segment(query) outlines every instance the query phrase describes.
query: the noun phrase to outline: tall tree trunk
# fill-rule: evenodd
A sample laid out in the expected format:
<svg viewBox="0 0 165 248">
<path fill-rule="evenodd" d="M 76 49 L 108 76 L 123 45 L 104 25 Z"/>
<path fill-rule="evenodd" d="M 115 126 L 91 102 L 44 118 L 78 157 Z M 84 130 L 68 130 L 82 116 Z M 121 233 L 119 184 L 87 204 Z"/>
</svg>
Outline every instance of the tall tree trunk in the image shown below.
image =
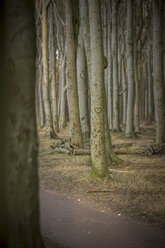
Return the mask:
<svg viewBox="0 0 165 248">
<path fill-rule="evenodd" d="M 36 95 L 35 99 L 36 113 L 37 126 L 38 127 L 36 128 L 40 130 L 41 128 L 41 124 L 40 119 L 42 118 L 40 118 L 39 103 L 39 97 L 38 93 L 39 93 L 38 89 L 39 81 L 39 72 L 37 68 L 36 69 L 36 75 L 35 90 L 35 97 Z"/>
<path fill-rule="evenodd" d="M 51 90 L 51 102 L 52 118 L 53 126 L 55 133 L 59 131 L 58 120 L 58 111 L 57 96 L 57 92 L 56 75 L 56 54 L 55 37 L 53 24 L 53 14 L 52 10 L 53 6 L 51 5 L 50 4 L 49 13 L 49 36 L 50 42 L 49 40 L 50 47 L 49 49 L 50 53 L 49 58 L 50 56 L 50 66 L 51 82 L 50 86 Z"/>
<path fill-rule="evenodd" d="M 154 0 L 153 1 L 153 68 L 154 88 L 154 98 L 155 110 L 156 130 L 156 142 L 157 144 L 165 142 L 165 95 L 164 91 L 163 74 L 163 63 L 162 42 L 162 31 L 163 18 L 162 17 L 163 0 L 158 1 Z"/>
<path fill-rule="evenodd" d="M 118 71 L 118 37 L 117 39 L 118 31 L 118 26 L 117 15 L 118 5 L 118 1 L 114 0 L 116 1 L 113 1 L 112 10 L 112 48 L 113 66 L 113 131 L 117 132 L 120 131 L 119 111 L 119 90 Z"/>
<path fill-rule="evenodd" d="M 127 106 L 127 88 L 126 79 L 125 64 L 124 54 L 123 53 L 122 62 L 122 87 L 123 95 L 122 93 L 123 97 L 122 100 L 123 100 L 122 105 L 123 109 L 122 107 L 123 113 L 123 124 L 125 127 L 126 122 Z"/>
<path fill-rule="evenodd" d="M 90 37 L 89 18 L 88 1 L 89 0 L 81 0 L 80 2 L 79 0 L 79 5 L 80 21 L 82 26 L 83 32 L 82 30 L 83 35 L 83 39 L 84 43 L 85 53 L 87 64 L 88 82 L 88 106 L 89 118 L 90 119 L 91 104 L 91 69 L 91 52 L 90 41 Z M 89 122 L 91 121 L 89 120 Z M 90 122 L 89 124 L 90 126 Z"/>
<path fill-rule="evenodd" d="M 70 132 L 71 140 L 73 144 L 81 146 L 82 144 L 82 134 L 81 130 L 79 114 L 78 99 L 77 81 L 76 74 L 76 66 L 75 49 L 75 45 L 73 28 L 72 13 L 72 7 L 71 0 L 66 0 L 65 3 L 66 23 L 66 72 L 67 86 L 68 94 L 69 112 L 70 128 Z"/>
<path fill-rule="evenodd" d="M 103 18 L 102 22 L 103 30 L 102 28 L 103 32 L 103 40 L 104 56 L 104 74 L 105 90 L 106 103 L 107 105 L 108 93 L 108 80 L 107 76 L 108 78 L 107 62 L 107 40 L 108 42 L 107 35 L 107 23 L 108 25 L 107 18 L 107 13 L 108 15 L 107 8 L 107 0 L 104 0 L 103 5 Z"/>
<path fill-rule="evenodd" d="M 144 67 L 145 73 L 145 118 L 147 121 L 148 117 L 148 75 L 147 64 L 147 60 L 145 59 Z"/>
<path fill-rule="evenodd" d="M 164 2 L 163 17 L 163 29 L 162 27 L 163 33 L 163 74 L 164 86 L 164 90 L 165 88 L 165 2 Z"/>
<path fill-rule="evenodd" d="M 106 153 L 107 165 L 109 168 L 112 164 L 117 163 L 117 164 L 120 163 L 124 162 L 114 153 L 112 146 L 110 131 L 109 129 L 108 122 L 107 108 L 105 92 L 105 88 L 103 89 L 104 91 L 103 95 L 104 97 L 104 121 L 105 137 L 105 147 Z"/>
<path fill-rule="evenodd" d="M 1 42 L 3 42 L 3 70 L 1 74 L 1 84 L 0 97 L 1 101 L 0 108 L 1 122 L 0 134 L 1 138 L 0 155 L 2 169 L 1 172 L 0 184 L 2 185 L 4 199 L 1 198 L 1 205 L 5 208 L 3 212 L 5 221 L 3 228 L 4 228 L 3 236 L 0 237 L 0 247 L 6 247 L 11 248 L 15 247 L 34 248 L 41 248 L 42 244 L 39 225 L 39 211 L 38 188 L 37 159 L 37 143 L 35 111 L 35 32 L 34 9 L 32 1 L 22 0 L 12 1 L 14 0 L 5 0 L 4 19 L 3 33 L 1 37 Z M 7 232 L 5 236 L 5 225 Z"/>
<path fill-rule="evenodd" d="M 56 136 L 56 135 L 53 128 L 53 123 L 52 119 L 50 102 L 49 87 L 49 76 L 48 57 L 48 39 L 47 20 L 47 10 L 44 6 L 43 8 L 42 15 L 41 23 L 42 21 L 42 50 L 43 68 L 43 96 L 45 112 L 46 122 L 46 132 L 49 137 L 50 135 L 50 138 L 55 138 Z"/>
<path fill-rule="evenodd" d="M 64 55 L 61 61 L 60 68 L 60 75 L 59 82 L 61 86 L 61 90 L 59 98 L 59 128 L 62 129 L 66 127 L 66 83 L 65 66 L 65 55 Z"/>
<path fill-rule="evenodd" d="M 138 78 L 138 54 L 136 38 L 135 36 L 134 45 L 134 71 L 135 87 L 135 97 L 134 114 L 134 120 L 135 132 L 138 133 L 140 132 L 140 84 Z"/>
<path fill-rule="evenodd" d="M 133 58 L 133 0 L 127 0 L 127 34 L 126 39 L 127 55 L 127 59 L 128 77 L 128 89 L 127 108 L 127 116 L 126 125 L 125 136 L 128 137 L 132 137 L 134 132 L 133 127 L 133 118 L 134 100 L 134 77 Z"/>
<path fill-rule="evenodd" d="M 78 92 L 79 105 L 80 117 L 81 126 L 83 137 L 84 139 L 89 138 L 90 134 L 89 123 L 88 104 L 88 91 L 87 72 L 87 67 L 86 62 L 85 51 L 82 33 L 82 27 L 80 23 L 80 25 L 78 38 L 77 57 L 77 74 Z"/>
<path fill-rule="evenodd" d="M 107 88 L 108 92 L 107 108 L 108 114 L 108 122 L 110 130 L 112 130 L 113 126 L 113 89 L 112 72 L 112 57 L 111 40 L 111 9 L 110 0 L 108 0 L 108 30 L 107 34 L 108 38 L 107 44 L 108 48 L 107 47 L 108 53 L 108 58 L 107 56 L 108 64 L 108 69 L 107 67 L 108 73 L 107 78 L 108 90 Z"/>
<path fill-rule="evenodd" d="M 85 51 L 87 62 L 88 78 L 89 83 L 89 87 L 90 87 L 91 81 L 91 55 L 90 38 L 89 22 L 88 9 L 88 0 L 81 0 L 80 2 L 79 0 L 80 13 L 81 23 L 83 31 L 83 36 Z"/>
<path fill-rule="evenodd" d="M 105 145 L 105 140 L 104 119 L 104 101 L 103 97 L 104 91 L 104 69 L 103 60 L 104 62 L 103 51 L 102 37 L 101 28 L 101 20 L 100 1 L 96 0 L 89 0 L 89 8 L 90 28 L 91 50 L 92 71 L 91 98 L 91 147 L 92 169 L 92 176 L 104 177 L 108 174 Z"/>
<path fill-rule="evenodd" d="M 45 113 L 43 99 L 43 95 L 42 84 L 43 86 L 42 81 L 42 77 L 41 73 L 42 69 L 40 68 L 39 71 L 39 75 L 38 90 L 38 96 L 39 100 L 38 98 L 39 103 L 39 107 L 40 117 L 41 128 L 43 128 L 45 124 Z M 43 67 L 41 65 L 40 65 L 40 67 Z"/>
<path fill-rule="evenodd" d="M 148 92 L 149 90 L 148 95 L 148 121 L 150 122 L 154 120 L 154 99 L 153 84 L 152 68 L 152 63 L 151 44 L 149 45 L 148 54 Z"/>
</svg>

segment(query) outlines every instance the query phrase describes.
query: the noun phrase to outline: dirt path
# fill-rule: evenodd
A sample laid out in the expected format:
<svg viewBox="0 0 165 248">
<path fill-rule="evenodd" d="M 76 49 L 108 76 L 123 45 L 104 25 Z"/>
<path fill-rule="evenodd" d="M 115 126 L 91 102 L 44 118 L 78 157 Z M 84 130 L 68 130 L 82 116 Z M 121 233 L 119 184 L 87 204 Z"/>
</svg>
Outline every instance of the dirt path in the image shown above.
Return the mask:
<svg viewBox="0 0 165 248">
<path fill-rule="evenodd" d="M 165 248 L 165 231 L 160 231 L 154 228 L 150 225 L 137 223 L 137 222 L 130 220 L 125 217 L 116 215 L 113 213 L 109 213 L 103 212 L 83 203 L 77 199 L 77 202 L 62 197 L 57 194 L 51 194 L 42 190 L 40 195 L 41 207 L 41 227 L 43 236 L 50 240 L 58 242 L 62 247 L 69 248 L 143 248 Z"/>
</svg>

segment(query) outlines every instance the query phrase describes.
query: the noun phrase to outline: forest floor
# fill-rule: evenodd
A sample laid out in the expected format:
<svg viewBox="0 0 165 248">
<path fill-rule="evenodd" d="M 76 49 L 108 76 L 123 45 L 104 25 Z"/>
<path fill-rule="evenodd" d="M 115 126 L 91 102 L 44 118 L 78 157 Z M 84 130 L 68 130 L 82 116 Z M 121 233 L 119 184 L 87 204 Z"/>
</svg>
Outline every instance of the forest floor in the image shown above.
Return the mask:
<svg viewBox="0 0 165 248">
<path fill-rule="evenodd" d="M 157 226 L 163 229 L 165 228 L 165 155 L 150 155 L 128 154 L 132 151 L 137 151 L 143 149 L 145 145 L 154 144 L 155 132 L 153 126 L 145 125 L 142 129 L 140 134 L 138 134 L 138 138 L 128 139 L 124 138 L 123 133 L 112 133 L 112 142 L 126 142 L 131 141 L 133 145 L 125 149 L 127 150 L 126 154 L 118 156 L 124 161 L 123 164 L 117 165 L 113 165 L 109 170 L 110 177 L 105 179 L 94 179 L 89 176 L 91 168 L 91 161 L 89 155 L 79 155 L 55 154 L 50 147 L 55 141 L 44 136 L 44 130 L 39 132 L 39 173 L 41 188 L 49 192 L 55 192 L 69 199 L 80 202 L 86 202 L 95 206 L 102 212 L 112 211 L 119 216 L 123 215 L 131 217 L 139 221 L 149 223 L 153 223 Z M 58 134 L 60 138 L 68 138 L 68 129 L 66 129 Z"/>
</svg>

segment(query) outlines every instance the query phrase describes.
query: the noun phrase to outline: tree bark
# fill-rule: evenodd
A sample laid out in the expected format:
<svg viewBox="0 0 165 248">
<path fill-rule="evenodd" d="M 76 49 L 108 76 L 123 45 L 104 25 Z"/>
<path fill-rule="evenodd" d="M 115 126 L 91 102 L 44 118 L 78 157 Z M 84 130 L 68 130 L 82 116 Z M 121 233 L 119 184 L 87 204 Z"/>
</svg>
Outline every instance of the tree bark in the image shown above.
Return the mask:
<svg viewBox="0 0 165 248">
<path fill-rule="evenodd" d="M 45 113 L 43 100 L 43 96 L 42 83 L 42 66 L 41 64 L 37 66 L 39 66 L 39 72 L 38 87 L 38 98 L 39 106 L 40 120 L 40 124 L 41 128 L 43 128 L 45 124 Z"/>
<path fill-rule="evenodd" d="M 56 136 L 55 132 L 54 132 L 52 119 L 50 102 L 49 85 L 49 76 L 48 57 L 48 39 L 47 20 L 47 10 L 43 5 L 42 18 L 41 20 L 42 24 L 42 50 L 43 68 L 43 96 L 45 113 L 46 123 L 46 134 L 51 138 L 55 138 Z"/>
<path fill-rule="evenodd" d="M 165 95 L 164 91 L 163 74 L 163 63 L 162 42 L 162 26 L 163 20 L 162 15 L 163 1 L 161 0 L 159 1 L 153 0 L 153 68 L 154 88 L 154 98 L 155 110 L 156 130 L 156 144 L 164 143 L 165 141 Z"/>
<path fill-rule="evenodd" d="M 123 100 L 122 104 L 123 116 L 123 124 L 125 127 L 126 122 L 127 106 L 127 88 L 126 79 L 125 64 L 124 54 L 123 53 L 122 62 L 122 88 L 123 92 L 122 96 L 123 94 L 122 100 Z"/>
<path fill-rule="evenodd" d="M 103 100 L 104 92 L 104 67 L 103 63 L 104 59 L 103 52 L 102 36 L 101 29 L 101 20 L 100 1 L 96 0 L 88 0 L 89 8 L 90 29 L 91 51 L 92 72 L 91 97 L 91 150 L 92 166 L 92 170 L 91 175 L 97 177 L 104 177 L 108 175 L 108 174 L 105 145 L 105 141 L 104 118 L 104 98 Z"/>
<path fill-rule="evenodd" d="M 118 5 L 118 1 L 114 0 L 116 1 L 113 1 L 112 10 L 112 45 L 113 69 L 113 131 L 117 132 L 120 131 L 119 111 L 119 90 L 118 71 L 118 37 L 117 39 L 118 31 L 118 26 L 117 15 Z"/>
<path fill-rule="evenodd" d="M 133 58 L 133 13 L 133 0 L 127 0 L 127 34 L 126 39 L 127 55 L 127 59 L 128 77 L 128 89 L 127 108 L 127 116 L 126 125 L 125 136 L 128 137 L 132 137 L 134 133 L 133 126 L 133 118 L 134 100 L 134 77 Z"/>
<path fill-rule="evenodd" d="M 138 78 L 138 65 L 137 67 L 138 62 L 138 58 L 137 43 L 138 42 L 134 41 L 134 74 L 135 78 L 134 76 L 135 82 L 135 97 L 134 114 L 134 120 L 135 132 L 138 133 L 140 132 L 140 84 Z M 136 41 L 136 38 L 135 39 Z"/>
<path fill-rule="evenodd" d="M 108 22 L 107 17 L 108 13 L 107 8 L 107 0 L 104 0 L 103 3 L 103 12 L 102 23 L 103 29 L 102 27 L 103 32 L 101 33 L 103 33 L 102 38 L 103 36 L 103 40 L 104 56 L 104 60 L 106 61 L 105 65 L 107 62 L 107 43 L 108 39 L 107 34 L 107 30 Z M 107 64 L 105 68 L 104 66 L 105 71 L 104 69 L 104 74 L 105 90 L 106 103 L 107 105 L 108 93 L 108 75 Z"/>
<path fill-rule="evenodd" d="M 59 108 L 60 106 L 59 113 L 59 128 L 62 129 L 66 127 L 66 111 L 65 113 L 66 109 L 66 83 L 65 66 L 65 55 L 64 55 L 61 60 L 60 69 L 60 80 L 59 80 L 61 87 L 61 92 L 59 98 L 60 104 Z"/>
<path fill-rule="evenodd" d="M 80 2 L 79 0 L 80 13 L 81 23 L 83 31 L 83 36 L 85 51 L 87 62 L 88 78 L 89 83 L 89 87 L 90 87 L 91 81 L 91 55 L 90 38 L 89 22 L 88 9 L 88 0 L 81 0 Z"/>
<path fill-rule="evenodd" d="M 35 32 L 34 9 L 32 1 L 22 0 L 13 1 L 11 0 L 6 0 L 3 19 L 4 21 L 3 31 L 1 38 L 1 42 L 3 42 L 3 66 L 1 76 L 1 84 L 0 97 L 1 101 L 0 108 L 1 122 L 0 134 L 1 138 L 0 155 L 2 169 L 1 172 L 0 184 L 2 184 L 3 194 L 0 205 L 4 207 L 3 212 L 4 224 L 0 242 L 0 247 L 6 247 L 11 248 L 15 247 L 34 248 L 43 248 L 40 234 L 39 221 L 38 179 L 37 168 L 37 137 L 35 113 Z M 5 229 L 7 232 L 5 236 Z"/>
<path fill-rule="evenodd" d="M 165 88 L 165 2 L 164 2 L 163 17 L 163 30 L 162 28 L 163 32 L 163 74 L 164 86 L 164 90 Z"/>
<path fill-rule="evenodd" d="M 148 121 L 150 122 L 154 120 L 154 99 L 153 84 L 152 67 L 152 55 L 151 44 L 149 44 L 148 51 Z"/>
<path fill-rule="evenodd" d="M 89 138 L 90 134 L 89 123 L 88 104 L 88 92 L 87 73 L 87 67 L 86 62 L 85 51 L 82 33 L 82 27 L 80 23 L 78 39 L 77 56 L 77 74 L 78 92 L 79 106 L 80 118 L 81 126 L 83 137 L 84 139 Z"/>
<path fill-rule="evenodd" d="M 89 125 L 90 127 L 90 123 L 91 99 L 91 63 L 91 53 L 90 40 L 90 36 L 89 19 L 88 1 L 89 0 L 83 0 L 79 1 L 79 6 L 80 20 L 82 27 L 83 38 L 85 51 L 86 60 L 87 64 L 88 82 L 88 103 L 89 121 Z"/>
<path fill-rule="evenodd" d="M 55 38 L 53 18 L 52 5 L 50 5 L 49 12 L 49 36 L 50 42 L 49 40 L 50 48 L 49 47 L 50 55 L 49 53 L 50 61 L 50 66 L 51 82 L 50 86 L 51 92 L 51 101 L 52 119 L 54 132 L 56 133 L 59 131 L 58 118 L 58 112 L 57 95 L 57 91 L 56 74 L 56 53 Z"/>
<path fill-rule="evenodd" d="M 108 92 L 107 108 L 108 114 L 108 119 L 109 129 L 112 130 L 113 126 L 113 86 L 112 69 L 112 57 L 111 40 L 111 9 L 110 0 L 108 0 L 108 32 L 107 36 L 108 36 L 107 46 L 108 44 L 108 58 L 107 56 L 108 62 L 108 69 L 107 67 L 108 73 L 107 77 L 108 90 L 107 88 Z"/>
<path fill-rule="evenodd" d="M 76 145 L 81 146 L 82 146 L 82 134 L 81 130 L 79 114 L 78 99 L 77 81 L 76 74 L 76 61 L 75 52 L 74 33 L 73 29 L 72 12 L 72 7 L 71 0 L 66 0 L 65 3 L 66 23 L 66 51 L 65 49 L 66 55 L 66 78 L 67 82 L 68 98 L 69 108 L 70 132 L 71 142 Z"/>
</svg>

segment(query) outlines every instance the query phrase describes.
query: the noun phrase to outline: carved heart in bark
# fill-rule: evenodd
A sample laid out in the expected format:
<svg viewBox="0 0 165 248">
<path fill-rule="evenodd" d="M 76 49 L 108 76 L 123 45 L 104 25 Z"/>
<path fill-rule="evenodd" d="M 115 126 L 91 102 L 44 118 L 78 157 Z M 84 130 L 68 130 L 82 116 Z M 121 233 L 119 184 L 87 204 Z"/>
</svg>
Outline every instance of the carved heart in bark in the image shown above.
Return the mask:
<svg viewBox="0 0 165 248">
<path fill-rule="evenodd" d="M 102 108 L 101 107 L 97 107 L 94 109 L 96 113 L 100 113 L 102 110 Z"/>
</svg>

